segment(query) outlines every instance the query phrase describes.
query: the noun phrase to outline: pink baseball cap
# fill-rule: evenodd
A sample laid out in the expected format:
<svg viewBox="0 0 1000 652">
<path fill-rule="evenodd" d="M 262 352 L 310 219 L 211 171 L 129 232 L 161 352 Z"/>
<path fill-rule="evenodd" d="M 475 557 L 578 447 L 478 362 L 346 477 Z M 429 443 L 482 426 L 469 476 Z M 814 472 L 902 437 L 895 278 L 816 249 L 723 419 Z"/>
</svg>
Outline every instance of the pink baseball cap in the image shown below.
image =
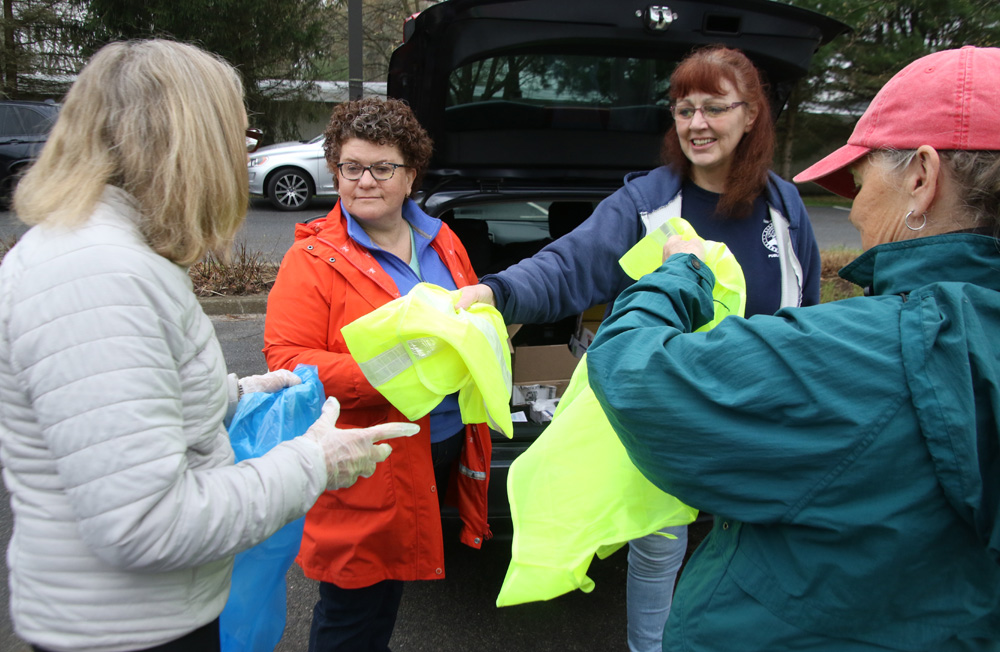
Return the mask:
<svg viewBox="0 0 1000 652">
<path fill-rule="evenodd" d="M 800 183 L 812 181 L 841 196 L 852 198 L 858 193 L 848 166 L 875 149 L 912 150 L 926 144 L 938 150 L 1000 150 L 1000 48 L 965 47 L 937 52 L 917 59 L 891 78 L 879 92 L 859 120 L 847 144 L 795 176 L 793 181 Z"/>
</svg>

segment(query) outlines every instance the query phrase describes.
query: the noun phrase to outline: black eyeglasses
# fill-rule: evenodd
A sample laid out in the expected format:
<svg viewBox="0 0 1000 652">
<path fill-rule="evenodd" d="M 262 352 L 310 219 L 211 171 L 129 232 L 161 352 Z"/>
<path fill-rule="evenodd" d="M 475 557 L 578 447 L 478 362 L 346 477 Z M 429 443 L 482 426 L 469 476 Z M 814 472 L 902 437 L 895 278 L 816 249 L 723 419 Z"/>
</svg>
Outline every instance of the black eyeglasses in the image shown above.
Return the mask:
<svg viewBox="0 0 1000 652">
<path fill-rule="evenodd" d="M 738 101 L 729 105 L 709 104 L 700 107 L 688 106 L 679 107 L 675 105 L 670 106 L 671 113 L 675 119 L 680 119 L 686 121 L 692 119 L 698 111 L 701 111 L 704 118 L 709 120 L 720 118 L 732 110 L 739 106 L 748 104 L 746 102 Z"/>
<path fill-rule="evenodd" d="M 254 128 L 247 128 L 245 133 L 246 139 L 246 144 L 247 152 L 250 153 L 255 152 L 263 138 L 263 134 L 262 130 Z"/>
<path fill-rule="evenodd" d="M 393 177 L 396 169 L 402 167 L 413 167 L 403 164 L 389 163 L 385 162 L 364 166 L 358 163 L 352 162 L 346 162 L 335 165 L 344 179 L 354 181 L 360 180 L 366 170 L 370 173 L 373 178 L 378 181 L 387 181 Z"/>
</svg>

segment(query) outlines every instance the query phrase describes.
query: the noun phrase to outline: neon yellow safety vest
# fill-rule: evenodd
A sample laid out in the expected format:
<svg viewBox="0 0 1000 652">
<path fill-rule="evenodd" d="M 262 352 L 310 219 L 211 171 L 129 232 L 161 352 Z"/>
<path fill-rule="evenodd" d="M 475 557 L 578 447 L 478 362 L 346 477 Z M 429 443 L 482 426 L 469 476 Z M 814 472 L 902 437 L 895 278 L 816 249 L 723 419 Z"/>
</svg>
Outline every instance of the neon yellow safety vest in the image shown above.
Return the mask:
<svg viewBox="0 0 1000 652">
<path fill-rule="evenodd" d="M 702 240 L 705 250 L 706 261 L 716 278 L 716 284 L 713 290 L 713 298 L 717 303 L 714 320 L 697 330 L 704 331 L 711 329 L 725 317 L 731 315 L 743 316 L 746 302 L 746 283 L 740 265 L 724 243 Z M 671 235 L 680 235 L 684 240 L 701 239 L 689 222 L 679 217 L 669 219 L 658 228 L 650 232 L 635 245 L 620 259 L 619 263 L 626 274 L 635 280 L 658 269 L 663 263 L 663 247 Z"/>
<path fill-rule="evenodd" d="M 457 311 L 455 305 L 461 293 L 426 283 L 419 283 L 407 294 L 388 303 L 344 326 L 341 331 L 349 350 L 370 383 L 397 409 L 410 420 L 416 420 L 430 412 L 446 396 L 457 392 L 463 423 L 484 423 L 512 438 L 512 424 L 509 406 L 511 394 L 511 359 L 504 320 L 495 308 L 485 304 L 475 304 L 467 310 Z"/>
<path fill-rule="evenodd" d="M 699 512 L 651 484 L 632 463 L 589 386 L 585 356 L 578 365 L 550 423 L 537 440 L 513 462 L 509 472 L 507 489 L 514 527 L 511 562 L 496 602 L 498 607 L 551 599 L 573 590 L 592 591 L 595 583 L 586 573 L 595 554 L 603 559 L 631 540 L 656 532 L 664 527 L 691 523 Z M 745 282 L 741 268 L 724 243 L 705 242 L 706 262 L 718 278 L 712 294 L 716 301 L 715 320 L 701 330 L 709 329 L 728 315 L 742 315 L 745 304 Z M 640 274 L 657 270 L 662 262 L 662 246 L 669 234 L 652 232 L 622 258 L 621 264 L 628 274 Z M 698 236 L 686 221 L 674 217 L 672 228 L 686 239 Z"/>
</svg>

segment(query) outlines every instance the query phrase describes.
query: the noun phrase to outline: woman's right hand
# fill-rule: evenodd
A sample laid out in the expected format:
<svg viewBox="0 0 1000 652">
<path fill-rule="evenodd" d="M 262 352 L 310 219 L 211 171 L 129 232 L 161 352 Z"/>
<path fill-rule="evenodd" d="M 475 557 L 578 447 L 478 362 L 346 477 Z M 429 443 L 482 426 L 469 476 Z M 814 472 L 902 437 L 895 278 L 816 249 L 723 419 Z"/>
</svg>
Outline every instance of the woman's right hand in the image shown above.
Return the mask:
<svg viewBox="0 0 1000 652">
<path fill-rule="evenodd" d="M 385 443 L 374 444 L 378 441 L 413 435 L 419 431 L 419 425 L 411 423 L 386 423 L 366 428 L 340 429 L 335 426 L 341 409 L 335 397 L 329 397 L 323 405 L 321 417 L 302 435 L 316 442 L 323 450 L 328 473 L 327 490 L 343 489 L 354 484 L 359 477 L 369 477 L 374 473 L 377 463 L 386 460 L 392 451 L 391 445 Z"/>
<path fill-rule="evenodd" d="M 467 309 L 475 303 L 482 303 L 496 307 L 495 298 L 492 289 L 488 286 L 484 284 L 479 284 L 462 287 L 460 290 L 460 297 L 458 301 L 455 305 L 456 309 Z"/>
</svg>

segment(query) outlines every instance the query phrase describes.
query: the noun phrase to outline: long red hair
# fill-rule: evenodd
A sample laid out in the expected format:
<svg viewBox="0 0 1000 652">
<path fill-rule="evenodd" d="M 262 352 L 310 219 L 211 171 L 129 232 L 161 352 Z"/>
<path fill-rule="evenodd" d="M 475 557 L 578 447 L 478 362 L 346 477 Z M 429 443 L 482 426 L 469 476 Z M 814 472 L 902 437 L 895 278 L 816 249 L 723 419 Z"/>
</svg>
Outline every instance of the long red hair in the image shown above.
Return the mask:
<svg viewBox="0 0 1000 652">
<path fill-rule="evenodd" d="M 754 200 L 766 189 L 768 171 L 772 162 L 775 136 L 768 98 L 759 71 L 741 51 L 717 45 L 700 48 L 690 54 L 677 66 L 670 79 L 670 99 L 675 101 L 693 92 L 723 94 L 723 80 L 727 81 L 735 88 L 741 99 L 757 110 L 757 116 L 751 129 L 740 141 L 733 153 L 733 161 L 717 210 L 720 215 L 737 218 L 750 216 Z M 679 172 L 686 178 L 690 177 L 691 163 L 681 149 L 675 125 L 664 136 L 661 151 L 661 162 Z"/>
</svg>

